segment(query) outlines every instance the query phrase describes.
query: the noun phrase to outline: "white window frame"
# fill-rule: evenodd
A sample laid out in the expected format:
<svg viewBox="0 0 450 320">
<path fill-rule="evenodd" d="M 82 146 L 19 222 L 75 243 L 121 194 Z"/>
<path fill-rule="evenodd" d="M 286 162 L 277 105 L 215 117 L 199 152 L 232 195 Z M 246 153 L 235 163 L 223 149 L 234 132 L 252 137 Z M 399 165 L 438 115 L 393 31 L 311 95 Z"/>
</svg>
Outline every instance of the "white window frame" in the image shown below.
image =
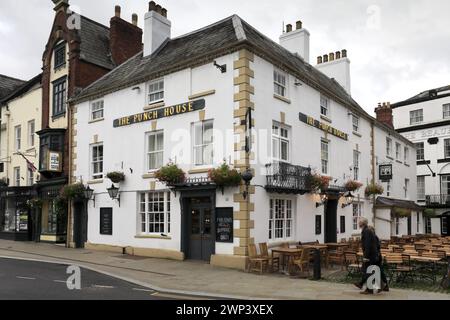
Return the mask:
<svg viewBox="0 0 450 320">
<path fill-rule="evenodd" d="M 396 143 L 395 146 L 396 150 L 395 148 L 396 156 L 396 160 L 401 161 L 402 155 L 402 147 L 400 143 Z"/>
<path fill-rule="evenodd" d="M 362 203 L 353 203 L 352 206 L 352 221 L 353 231 L 357 231 L 359 228 L 359 220 L 362 216 Z"/>
<path fill-rule="evenodd" d="M 93 180 L 97 180 L 105 178 L 104 177 L 104 147 L 103 143 L 97 143 L 95 144 L 91 144 L 90 147 L 90 167 L 91 177 Z M 94 159 L 94 149 L 98 148 L 102 147 L 102 156 Z M 96 172 L 96 166 L 97 164 L 101 164 L 102 170 L 98 172 Z"/>
<path fill-rule="evenodd" d="M 166 192 L 144 192 L 138 193 L 138 234 L 145 235 L 171 235 L 171 196 L 170 192 Z M 156 211 L 155 208 L 159 208 Z M 160 230 L 162 226 L 163 230 Z"/>
<path fill-rule="evenodd" d="M 388 157 L 392 157 L 392 152 L 393 142 L 391 138 L 386 138 L 386 153 Z"/>
<path fill-rule="evenodd" d="M 288 74 L 278 69 L 274 69 L 274 94 L 278 96 L 285 97 L 285 99 L 288 95 Z"/>
<path fill-rule="evenodd" d="M 164 130 L 157 131 L 151 132 L 146 133 L 145 141 L 146 145 L 145 147 L 146 155 L 146 168 L 147 172 L 151 172 L 160 169 L 164 164 Z M 150 151 L 150 139 L 155 139 L 154 145 L 155 149 Z M 154 156 L 155 165 L 153 168 L 151 165 L 151 157 Z M 162 140 L 162 144 L 161 149 L 158 149 L 158 145 L 160 144 L 160 140 Z"/>
<path fill-rule="evenodd" d="M 410 152 L 408 151 L 410 151 L 408 147 L 404 147 L 404 164 L 408 165 L 409 164 L 410 156 Z"/>
<path fill-rule="evenodd" d="M 409 199 L 409 189 L 410 181 L 409 179 L 405 179 L 404 187 L 405 195 L 405 199 Z"/>
<path fill-rule="evenodd" d="M 162 102 L 164 101 L 165 93 L 165 83 L 163 78 L 152 81 L 150 82 L 149 82 L 147 86 L 148 93 L 147 97 L 149 105 L 157 103 Z"/>
<path fill-rule="evenodd" d="M 423 142 L 418 142 L 420 143 L 415 143 L 415 145 L 417 152 L 416 160 L 419 161 L 424 161 L 425 159 L 425 143 Z M 423 146 L 420 148 L 418 148 L 418 144 L 419 145 Z M 419 154 L 419 150 L 424 150 L 420 153 Z"/>
<path fill-rule="evenodd" d="M 416 110 L 410 111 L 410 125 L 415 125 L 423 123 L 424 120 L 423 115 L 423 109 L 420 109 Z"/>
<path fill-rule="evenodd" d="M 214 164 L 214 120 L 204 120 L 206 121 L 197 122 L 192 124 L 192 143 L 193 149 L 192 147 L 193 155 L 192 153 L 193 162 L 194 166 L 208 166 Z M 211 141 L 207 141 L 205 138 L 205 133 L 208 131 L 204 128 L 209 125 L 212 127 L 208 130 L 211 130 Z M 201 143 L 197 144 L 197 128 L 201 125 Z M 202 152 L 202 159 L 197 159 L 198 154 L 197 152 L 200 148 Z M 206 156 L 209 149 L 211 153 L 210 156 Z"/>
<path fill-rule="evenodd" d="M 320 114 L 325 117 L 330 117 L 330 105 L 331 100 L 327 97 L 324 95 L 320 95 Z"/>
<path fill-rule="evenodd" d="M 28 146 L 30 147 L 34 147 L 35 145 L 35 120 L 31 120 L 29 121 L 28 122 Z"/>
<path fill-rule="evenodd" d="M 15 150 L 17 151 L 21 150 L 22 144 L 21 136 L 22 134 L 21 125 L 18 125 L 14 127 L 15 139 Z"/>
<path fill-rule="evenodd" d="M 33 171 L 28 169 L 27 172 L 28 173 L 27 180 L 27 185 L 29 186 L 33 186 L 34 184 L 34 173 Z"/>
<path fill-rule="evenodd" d="M 450 139 L 444 139 L 444 157 L 445 159 L 449 159 L 450 157 Z"/>
<path fill-rule="evenodd" d="M 97 100 L 92 102 L 90 108 L 90 120 L 92 121 L 96 121 L 104 119 L 104 101 L 103 99 L 101 100 Z"/>
<path fill-rule="evenodd" d="M 21 176 L 20 167 L 14 167 L 13 171 L 14 177 L 14 186 L 19 187 L 21 186 Z"/>
<path fill-rule="evenodd" d="M 450 117 L 450 103 L 448 104 L 444 104 L 443 107 L 443 119 L 449 119 Z"/>
<path fill-rule="evenodd" d="M 352 115 L 352 122 L 353 132 L 359 133 L 360 127 L 360 118 L 358 116 L 354 115 Z"/>
<path fill-rule="evenodd" d="M 269 240 L 274 242 L 279 241 L 288 241 L 294 239 L 295 223 L 295 204 L 293 199 L 285 198 L 270 198 L 269 203 Z"/>
<path fill-rule="evenodd" d="M 418 176 L 417 179 L 417 200 L 425 200 L 426 198 L 426 191 L 425 187 L 426 185 L 426 180 L 425 176 Z"/>
<path fill-rule="evenodd" d="M 329 156 L 330 152 L 329 151 L 330 143 L 329 141 L 325 139 L 321 139 L 321 168 L 322 174 L 329 175 Z"/>
<path fill-rule="evenodd" d="M 277 122 L 273 122 L 272 127 L 272 157 L 273 161 L 279 162 L 290 163 L 291 157 L 291 129 L 289 126 L 283 125 Z M 283 147 L 285 147 L 288 149 L 286 150 L 287 156 L 285 160 L 282 155 L 283 153 Z"/>
<path fill-rule="evenodd" d="M 355 181 L 359 181 L 360 158 L 361 154 L 358 150 L 354 150 L 353 153 L 353 167 L 354 173 L 353 171 Z"/>
</svg>

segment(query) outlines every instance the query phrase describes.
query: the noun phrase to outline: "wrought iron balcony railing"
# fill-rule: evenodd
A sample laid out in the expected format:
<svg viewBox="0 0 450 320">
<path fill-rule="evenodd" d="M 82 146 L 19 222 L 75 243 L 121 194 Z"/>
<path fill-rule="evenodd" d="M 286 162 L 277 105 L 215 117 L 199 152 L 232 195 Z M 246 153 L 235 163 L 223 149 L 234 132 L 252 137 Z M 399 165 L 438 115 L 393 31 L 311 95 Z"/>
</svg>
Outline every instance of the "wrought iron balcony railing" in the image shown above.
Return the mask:
<svg viewBox="0 0 450 320">
<path fill-rule="evenodd" d="M 426 206 L 431 207 L 450 207 L 450 195 L 446 194 L 442 194 L 438 195 L 427 195 L 426 198 Z"/>
<path fill-rule="evenodd" d="M 310 191 L 309 182 L 309 178 L 311 175 L 311 169 L 306 167 L 298 166 L 293 165 L 285 163 L 274 163 L 266 165 L 267 174 L 266 175 L 267 182 L 266 183 L 266 190 L 269 192 L 283 193 L 296 194 L 304 194 Z"/>
</svg>

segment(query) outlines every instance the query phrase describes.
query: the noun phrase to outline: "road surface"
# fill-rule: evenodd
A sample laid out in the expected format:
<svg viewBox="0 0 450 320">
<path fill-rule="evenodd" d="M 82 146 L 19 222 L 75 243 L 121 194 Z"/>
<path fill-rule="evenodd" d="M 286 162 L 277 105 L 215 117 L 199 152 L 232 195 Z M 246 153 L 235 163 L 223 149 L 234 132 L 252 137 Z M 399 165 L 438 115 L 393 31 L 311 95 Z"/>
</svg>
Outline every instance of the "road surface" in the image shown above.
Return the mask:
<svg viewBox="0 0 450 320">
<path fill-rule="evenodd" d="M 72 275 L 67 273 L 68 265 L 46 263 L 42 262 L 7 259 L 0 258 L 0 300 L 165 300 L 174 298 L 134 284 L 118 279 L 85 269 L 81 269 L 81 290 L 68 290 L 67 280 Z M 178 297 L 184 299 L 187 297 Z M 74 281 L 69 282 L 74 284 Z"/>
</svg>

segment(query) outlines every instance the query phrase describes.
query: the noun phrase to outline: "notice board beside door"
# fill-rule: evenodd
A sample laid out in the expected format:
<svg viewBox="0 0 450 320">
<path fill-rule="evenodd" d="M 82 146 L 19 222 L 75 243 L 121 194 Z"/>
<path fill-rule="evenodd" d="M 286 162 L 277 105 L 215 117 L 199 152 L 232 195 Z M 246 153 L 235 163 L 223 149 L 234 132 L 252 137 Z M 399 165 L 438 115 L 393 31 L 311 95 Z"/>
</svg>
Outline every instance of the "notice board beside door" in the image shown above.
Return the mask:
<svg viewBox="0 0 450 320">
<path fill-rule="evenodd" d="M 227 243 L 233 243 L 234 239 L 233 237 L 234 225 L 233 208 L 216 208 L 216 242 Z"/>
<path fill-rule="evenodd" d="M 101 208 L 100 211 L 100 234 L 103 235 L 113 235 L 113 209 L 111 208 Z"/>
</svg>

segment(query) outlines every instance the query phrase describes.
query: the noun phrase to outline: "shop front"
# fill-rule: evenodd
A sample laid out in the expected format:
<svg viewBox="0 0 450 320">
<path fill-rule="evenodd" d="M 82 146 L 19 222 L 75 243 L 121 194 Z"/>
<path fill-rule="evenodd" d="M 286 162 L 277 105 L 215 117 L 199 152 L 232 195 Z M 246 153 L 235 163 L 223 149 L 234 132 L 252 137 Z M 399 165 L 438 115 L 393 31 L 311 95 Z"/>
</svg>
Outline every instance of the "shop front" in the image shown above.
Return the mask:
<svg viewBox="0 0 450 320">
<path fill-rule="evenodd" d="M 35 196 L 35 191 L 33 187 L 5 187 L 0 190 L 0 239 L 19 241 L 30 241 L 35 240 L 36 235 L 33 226 L 35 219 L 34 210 L 31 209 L 28 202 Z"/>
</svg>

